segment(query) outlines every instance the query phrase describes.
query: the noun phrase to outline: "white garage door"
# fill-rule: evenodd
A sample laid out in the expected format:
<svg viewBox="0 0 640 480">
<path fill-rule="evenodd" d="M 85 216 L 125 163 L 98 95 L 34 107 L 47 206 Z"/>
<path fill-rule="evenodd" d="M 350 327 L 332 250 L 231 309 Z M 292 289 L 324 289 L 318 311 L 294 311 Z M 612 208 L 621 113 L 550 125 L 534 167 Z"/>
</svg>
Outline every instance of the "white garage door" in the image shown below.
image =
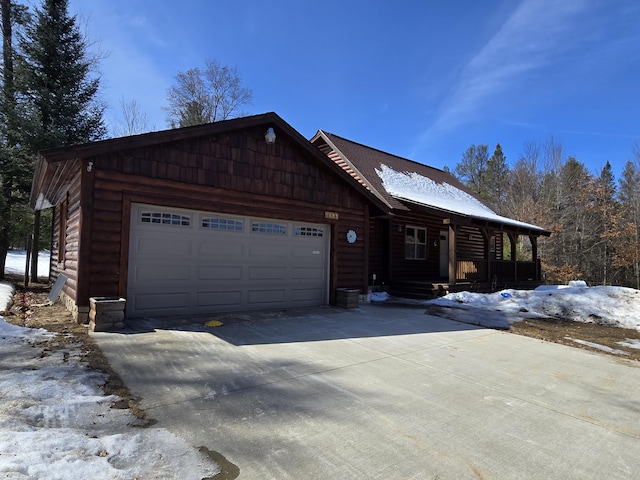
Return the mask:
<svg viewBox="0 0 640 480">
<path fill-rule="evenodd" d="M 131 214 L 127 312 L 128 317 L 190 314 L 321 305 L 328 303 L 328 270 L 330 227 L 325 225 L 185 210 L 138 204 L 133 204 Z"/>
</svg>

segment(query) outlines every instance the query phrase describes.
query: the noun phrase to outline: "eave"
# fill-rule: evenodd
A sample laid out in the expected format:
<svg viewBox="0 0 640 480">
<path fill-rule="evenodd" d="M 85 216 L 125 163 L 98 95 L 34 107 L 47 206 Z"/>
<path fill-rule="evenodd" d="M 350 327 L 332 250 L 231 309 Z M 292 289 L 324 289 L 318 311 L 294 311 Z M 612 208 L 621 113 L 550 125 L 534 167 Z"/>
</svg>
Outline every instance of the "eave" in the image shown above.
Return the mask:
<svg viewBox="0 0 640 480">
<path fill-rule="evenodd" d="M 73 146 L 56 148 L 40 152 L 36 166 L 32 187 L 30 205 L 37 210 L 47 208 L 57 204 L 65 187 L 64 182 L 70 179 L 71 170 L 78 168 L 84 160 L 100 155 L 195 138 L 221 134 L 232 131 L 262 126 L 266 129 L 273 126 L 277 134 L 290 137 L 309 155 L 327 168 L 353 188 L 362 198 L 382 211 L 387 211 L 386 206 L 376 198 L 372 198 L 369 194 L 358 186 L 354 187 L 352 177 L 274 112 L 189 127 L 160 131 L 125 137 L 104 140 Z"/>
<path fill-rule="evenodd" d="M 473 226 L 481 228 L 487 228 L 519 235 L 536 236 L 550 236 L 552 232 L 539 228 L 530 228 L 524 225 L 520 225 L 506 221 L 504 222 L 497 220 L 488 219 L 472 215 L 468 215 L 432 206 L 426 205 L 406 199 L 398 198 L 402 202 L 410 205 L 410 210 L 415 211 L 422 211 L 426 213 L 435 213 L 439 216 L 444 217 L 443 224 L 453 224 Z"/>
</svg>

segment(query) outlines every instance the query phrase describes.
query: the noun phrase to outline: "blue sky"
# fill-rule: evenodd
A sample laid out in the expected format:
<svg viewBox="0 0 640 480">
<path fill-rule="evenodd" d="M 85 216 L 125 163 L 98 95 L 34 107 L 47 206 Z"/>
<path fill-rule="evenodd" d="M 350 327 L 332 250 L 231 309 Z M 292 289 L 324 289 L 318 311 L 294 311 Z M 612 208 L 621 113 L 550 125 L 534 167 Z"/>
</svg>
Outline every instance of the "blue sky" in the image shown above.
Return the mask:
<svg viewBox="0 0 640 480">
<path fill-rule="evenodd" d="M 131 0 L 70 0 L 71 13 L 77 14 L 88 36 L 105 56 L 100 64 L 109 123 L 122 119 L 120 100 L 137 102 L 156 131 L 167 128 L 164 110 L 167 91 L 178 72 L 203 65 L 207 57 L 237 68 L 244 84 L 253 90 L 253 104 L 246 108 L 248 115 L 274 111 L 309 139 L 319 128 L 388 152 L 441 168 L 446 165 L 453 168 L 471 144 L 488 144 L 491 152 L 499 142 L 510 163 L 517 161 L 527 143 L 554 140 L 562 145 L 564 156 L 573 155 L 596 175 L 609 160 L 618 179 L 625 162 L 634 156 L 634 145 L 640 146 L 640 3 L 633 0 L 493 0 L 413 1 L 341 0 L 309 1 Z"/>
</svg>

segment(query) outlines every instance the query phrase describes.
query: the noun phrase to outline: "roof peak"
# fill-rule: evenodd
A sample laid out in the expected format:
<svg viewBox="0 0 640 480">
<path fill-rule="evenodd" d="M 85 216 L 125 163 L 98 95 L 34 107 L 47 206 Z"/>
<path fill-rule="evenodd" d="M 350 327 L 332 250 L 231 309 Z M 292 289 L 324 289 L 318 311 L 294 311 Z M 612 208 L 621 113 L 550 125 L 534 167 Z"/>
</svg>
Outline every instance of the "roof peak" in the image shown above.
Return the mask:
<svg viewBox="0 0 640 480">
<path fill-rule="evenodd" d="M 385 151 L 381 149 L 364 144 L 324 130 L 320 129 L 318 131 L 330 137 L 335 137 L 344 141 L 349 142 L 355 145 L 393 157 L 398 159 L 404 161 L 424 167 L 440 172 L 447 173 L 445 170 L 435 167 L 431 165 L 414 160 L 392 153 Z"/>
</svg>

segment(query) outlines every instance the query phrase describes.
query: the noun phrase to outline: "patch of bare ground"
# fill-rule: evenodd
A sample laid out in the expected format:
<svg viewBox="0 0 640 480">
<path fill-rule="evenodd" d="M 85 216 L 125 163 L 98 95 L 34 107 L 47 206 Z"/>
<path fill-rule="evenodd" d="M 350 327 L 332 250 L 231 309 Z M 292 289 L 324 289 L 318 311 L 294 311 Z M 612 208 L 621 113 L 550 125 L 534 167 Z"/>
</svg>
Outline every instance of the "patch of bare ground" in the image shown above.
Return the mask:
<svg viewBox="0 0 640 480">
<path fill-rule="evenodd" d="M 82 360 L 91 368 L 106 374 L 106 381 L 103 387 L 105 395 L 116 395 L 122 399 L 114 404 L 112 408 L 129 408 L 132 414 L 139 419 L 144 419 L 145 414 L 118 375 L 112 368 L 95 341 L 88 333 L 88 326 L 76 322 L 59 300 L 52 305 L 47 301 L 50 287 L 48 283 L 34 282 L 25 287 L 19 276 L 5 275 L 5 280 L 13 283 L 16 289 L 13 305 L 9 311 L 0 311 L 0 315 L 8 322 L 19 326 L 31 328 L 42 328 L 59 334 L 52 339 L 38 344 L 43 350 L 43 355 L 72 346 L 76 346 L 80 348 Z"/>
<path fill-rule="evenodd" d="M 590 323 L 576 322 L 570 320 L 551 318 L 531 319 L 513 323 L 510 330 L 513 333 L 584 349 L 620 358 L 640 361 L 640 349 L 631 347 L 625 344 L 633 343 L 640 344 L 640 334 L 637 330 L 614 327 Z M 601 349 L 578 343 L 574 340 L 580 340 L 607 347 L 619 352 L 625 352 L 626 354 L 608 352 Z"/>
</svg>

